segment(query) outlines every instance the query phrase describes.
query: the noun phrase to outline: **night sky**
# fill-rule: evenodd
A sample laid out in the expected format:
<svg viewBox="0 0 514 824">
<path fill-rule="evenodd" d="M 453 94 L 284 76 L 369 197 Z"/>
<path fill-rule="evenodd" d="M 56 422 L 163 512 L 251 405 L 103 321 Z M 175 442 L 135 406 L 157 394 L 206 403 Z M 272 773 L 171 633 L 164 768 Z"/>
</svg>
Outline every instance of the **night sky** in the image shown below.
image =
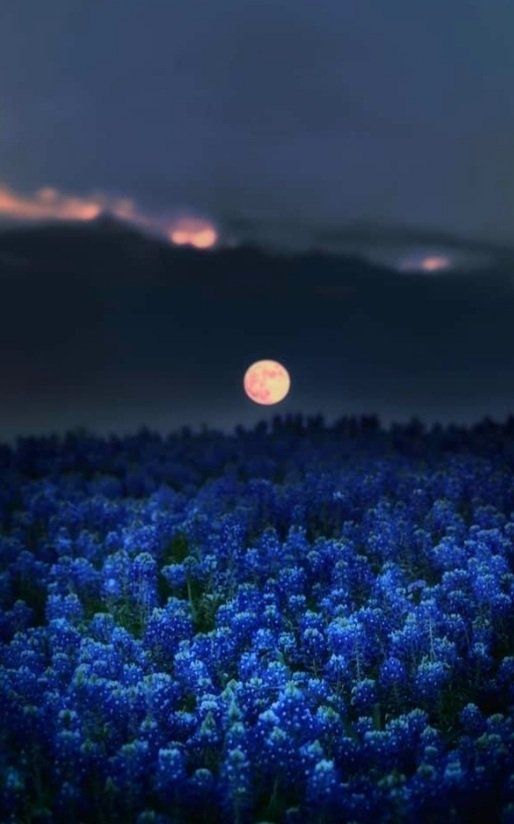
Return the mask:
<svg viewBox="0 0 514 824">
<path fill-rule="evenodd" d="M 434 0 L 428 4 L 409 0 L 322 0 L 318 4 L 301 0 L 191 0 L 187 3 L 162 0 L 3 0 L 0 9 L 0 169 L 5 183 L 26 192 L 46 185 L 81 194 L 99 190 L 134 197 L 145 207 L 160 210 L 183 206 L 205 211 L 217 218 L 292 221 L 324 226 L 359 219 L 429 226 L 509 242 L 514 211 L 514 168 L 511 145 L 514 131 L 513 52 L 514 6 L 507 0 Z"/>
<path fill-rule="evenodd" d="M 241 377 L 251 359 L 274 357 L 289 366 L 293 384 L 289 398 L 270 412 L 377 412 L 384 417 L 471 420 L 484 415 L 505 416 L 514 397 L 514 254 L 510 250 L 514 217 L 514 50 L 514 8 L 508 0 L 367 1 L 192 0 L 180 3 L 161 0 L 2 0 L 0 7 L 0 218 L 5 225 L 0 235 L 0 436 L 84 425 L 101 431 L 134 428 L 143 423 L 163 429 L 190 423 L 225 426 L 257 420 L 264 412 L 242 396 Z M 165 235 L 182 215 L 203 219 L 218 230 L 220 246 L 203 254 L 173 247 Z M 405 271 L 405 262 L 441 255 L 448 263 L 443 272 Z M 127 219 L 150 239 L 96 219 L 101 208 Z"/>
</svg>

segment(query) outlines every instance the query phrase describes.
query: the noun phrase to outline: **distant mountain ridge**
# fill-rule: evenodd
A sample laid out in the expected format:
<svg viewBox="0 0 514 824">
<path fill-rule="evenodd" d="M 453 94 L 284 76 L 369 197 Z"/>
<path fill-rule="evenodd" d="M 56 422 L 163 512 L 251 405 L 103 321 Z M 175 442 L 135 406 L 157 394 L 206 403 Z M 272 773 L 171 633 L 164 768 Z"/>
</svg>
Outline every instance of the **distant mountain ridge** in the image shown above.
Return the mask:
<svg viewBox="0 0 514 824">
<path fill-rule="evenodd" d="M 250 267 L 252 271 L 262 269 L 260 276 L 266 280 L 268 271 L 272 270 L 274 277 L 292 266 L 299 265 L 302 269 L 313 261 L 334 264 L 347 268 L 376 269 L 357 255 L 344 255 L 314 250 L 300 252 L 268 250 L 251 243 L 229 247 L 222 246 L 206 251 L 201 251 L 188 246 L 174 246 L 164 238 L 143 232 L 132 224 L 106 214 L 87 222 L 55 222 L 11 228 L 0 231 L 0 271 L 14 262 L 17 268 L 23 268 L 23 260 L 29 269 L 44 267 L 51 273 L 59 271 L 80 272 L 85 270 L 90 274 L 111 264 L 113 272 L 122 264 L 139 272 L 142 264 L 151 267 L 153 274 L 159 274 L 171 267 L 175 272 L 194 269 L 203 272 L 224 267 L 223 271 L 216 272 L 218 277 L 242 266 Z"/>
<path fill-rule="evenodd" d="M 240 244 L 222 245 L 213 250 L 202 252 L 189 247 L 172 246 L 164 237 L 144 231 L 132 223 L 105 212 L 92 221 L 43 222 L 39 224 L 22 224 L 0 227 L 0 255 L 31 251 L 36 254 L 53 249 L 60 255 L 64 246 L 78 250 L 83 242 L 104 248 L 125 245 L 125 250 L 154 252 L 158 249 L 163 253 L 183 259 L 202 259 L 206 256 L 225 255 L 236 260 L 251 253 L 255 256 L 290 259 L 320 257 L 359 260 L 393 269 L 388 262 L 377 261 L 372 252 L 380 250 L 406 250 L 416 248 L 435 249 L 443 247 L 456 253 L 487 257 L 487 264 L 481 268 L 511 266 L 514 262 L 514 248 L 478 241 L 471 241 L 446 233 L 399 226 L 382 226 L 369 223 L 357 222 L 338 229 L 318 231 L 311 246 L 299 249 L 286 244 L 282 250 L 276 245 L 247 240 Z"/>
</svg>

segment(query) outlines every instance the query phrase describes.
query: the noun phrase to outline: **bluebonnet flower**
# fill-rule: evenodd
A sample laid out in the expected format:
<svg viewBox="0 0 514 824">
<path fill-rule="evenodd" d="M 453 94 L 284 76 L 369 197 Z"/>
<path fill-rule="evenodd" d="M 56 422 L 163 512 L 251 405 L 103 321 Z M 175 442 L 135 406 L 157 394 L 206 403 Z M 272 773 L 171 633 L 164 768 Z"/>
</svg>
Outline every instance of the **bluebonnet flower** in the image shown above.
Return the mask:
<svg viewBox="0 0 514 824">
<path fill-rule="evenodd" d="M 389 656 L 382 664 L 380 670 L 380 682 L 385 687 L 398 687 L 405 683 L 407 678 L 407 670 L 400 658 L 393 656 Z"/>
<path fill-rule="evenodd" d="M 351 693 L 351 705 L 360 713 L 370 710 L 377 701 L 377 696 L 376 683 L 374 679 L 367 678 L 356 682 L 353 687 Z"/>
<path fill-rule="evenodd" d="M 158 794 L 166 804 L 176 802 L 180 795 L 184 790 L 186 778 L 186 760 L 183 750 L 179 745 L 165 747 L 159 750 L 155 775 L 155 786 Z"/>
<path fill-rule="evenodd" d="M 79 598 L 74 592 L 67 595 L 52 594 L 48 596 L 46 611 L 47 620 L 51 621 L 55 619 L 61 618 L 73 623 L 79 622 L 83 618 L 84 612 L 83 607 Z"/>
<path fill-rule="evenodd" d="M 9 640 L 18 632 L 22 631 L 32 624 L 33 616 L 33 610 L 22 600 L 16 600 L 11 609 L 0 614 L 0 639 Z"/>
<path fill-rule="evenodd" d="M 157 565 L 155 560 L 149 552 L 144 552 L 138 554 L 132 561 L 130 573 L 130 593 L 137 606 L 146 614 L 157 606 Z"/>
<path fill-rule="evenodd" d="M 464 729 L 468 734 L 475 735 L 480 734 L 485 728 L 485 720 L 483 715 L 477 706 L 473 703 L 469 703 L 460 711 L 459 718 Z"/>
<path fill-rule="evenodd" d="M 185 586 L 187 579 L 187 573 L 185 565 L 182 563 L 174 563 L 161 567 L 161 573 L 172 589 L 179 590 Z"/>
<path fill-rule="evenodd" d="M 111 758 L 110 765 L 112 778 L 115 784 L 133 805 L 143 793 L 143 788 L 148 780 L 147 764 L 148 742 L 136 740 L 122 746 L 118 752 Z"/>
<path fill-rule="evenodd" d="M 327 759 L 321 759 L 316 763 L 314 767 L 307 772 L 306 783 L 306 800 L 308 805 L 314 810 L 316 815 L 323 814 L 333 814 L 339 805 L 342 791 L 341 780 L 333 760 Z"/>
<path fill-rule="evenodd" d="M 233 821 L 237 822 L 241 821 L 244 812 L 251 804 L 251 765 L 247 753 L 241 747 L 228 749 L 222 764 L 221 769 L 221 784 L 224 797 L 224 805 Z"/>
<path fill-rule="evenodd" d="M 415 687 L 420 698 L 430 702 L 440 697 L 442 689 L 448 683 L 450 676 L 448 665 L 441 661 L 434 661 L 424 658 L 418 666 L 415 678 Z"/>
</svg>

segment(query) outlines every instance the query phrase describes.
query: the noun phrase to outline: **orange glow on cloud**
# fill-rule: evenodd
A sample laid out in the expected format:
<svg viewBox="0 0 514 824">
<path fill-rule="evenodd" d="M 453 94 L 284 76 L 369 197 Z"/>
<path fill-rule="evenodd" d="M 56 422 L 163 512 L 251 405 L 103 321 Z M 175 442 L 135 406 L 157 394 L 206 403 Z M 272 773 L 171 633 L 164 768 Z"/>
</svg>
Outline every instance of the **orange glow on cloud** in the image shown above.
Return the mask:
<svg viewBox="0 0 514 824">
<path fill-rule="evenodd" d="M 84 197 L 65 194 L 52 187 L 44 187 L 31 194 L 21 194 L 0 182 L 0 216 L 23 221 L 65 220 L 78 221 L 90 221 L 96 218 L 103 212 L 108 212 L 116 217 L 165 236 L 173 243 L 179 245 L 190 245 L 198 249 L 208 249 L 214 246 L 219 238 L 218 233 L 211 222 L 205 219 L 181 216 L 174 219 L 146 215 L 136 208 L 135 202 L 129 198 L 114 198 L 101 194 Z"/>
<path fill-rule="evenodd" d="M 412 254 L 398 261 L 397 268 L 401 271 L 407 272 L 432 273 L 444 272 L 455 268 L 456 259 L 454 254 L 439 252 L 433 252 L 422 251 Z"/>
<path fill-rule="evenodd" d="M 198 249 L 207 249 L 213 247 L 216 243 L 218 239 L 218 234 L 212 225 L 205 220 L 193 218 L 181 218 L 169 232 L 169 237 L 172 242 L 177 245 L 190 245 Z"/>
<path fill-rule="evenodd" d="M 100 199 L 71 196 L 61 194 L 56 189 L 49 187 L 43 188 L 30 196 L 21 195 L 6 186 L 0 184 L 0 214 L 16 219 L 27 220 L 55 219 L 90 220 L 96 218 L 105 206 Z"/>
<path fill-rule="evenodd" d="M 428 256 L 422 260 L 421 265 L 422 270 L 427 272 L 431 272 L 440 271 L 445 269 L 449 267 L 450 263 L 449 259 L 445 256 L 439 255 L 438 256 L 434 255 L 435 256 Z"/>
</svg>

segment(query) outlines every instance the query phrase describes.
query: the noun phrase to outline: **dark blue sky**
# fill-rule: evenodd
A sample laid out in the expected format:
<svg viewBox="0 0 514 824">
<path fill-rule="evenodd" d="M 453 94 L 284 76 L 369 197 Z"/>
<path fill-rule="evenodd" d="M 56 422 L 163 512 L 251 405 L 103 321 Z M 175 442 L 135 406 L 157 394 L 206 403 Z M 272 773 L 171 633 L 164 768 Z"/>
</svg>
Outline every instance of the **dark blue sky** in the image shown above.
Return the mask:
<svg viewBox="0 0 514 824">
<path fill-rule="evenodd" d="M 510 0 L 351 0 L 183 0 L 1 0 L 0 11 L 0 181 L 23 193 L 47 184 L 78 195 L 95 191 L 134 197 L 143 209 L 163 210 L 188 207 L 229 223 L 242 219 L 279 225 L 333 227 L 355 220 L 438 228 L 478 238 L 508 242 L 514 223 L 514 49 L 514 7 Z"/>
<path fill-rule="evenodd" d="M 80 425 L 101 430 L 133 429 L 142 423 L 165 430 L 186 423 L 231 426 L 256 420 L 264 414 L 242 394 L 242 376 L 253 359 L 274 358 L 291 371 L 292 392 L 274 412 L 377 413 L 387 420 L 418 415 L 428 420 L 474 420 L 486 414 L 501 418 L 511 410 L 514 393 L 514 294 L 512 254 L 514 219 L 514 4 L 509 0 L 37 0 L 0 0 L 0 218 L 93 218 L 105 208 L 139 226 L 167 234 L 175 219 L 188 214 L 213 221 L 222 238 L 318 251 L 289 259 L 243 246 L 196 256 L 105 221 L 0 232 L 0 441 L 21 432 L 52 431 Z M 411 262 L 425 256 L 450 262 L 438 274 Z M 375 265 L 320 255 L 318 250 L 366 255 Z"/>
</svg>

